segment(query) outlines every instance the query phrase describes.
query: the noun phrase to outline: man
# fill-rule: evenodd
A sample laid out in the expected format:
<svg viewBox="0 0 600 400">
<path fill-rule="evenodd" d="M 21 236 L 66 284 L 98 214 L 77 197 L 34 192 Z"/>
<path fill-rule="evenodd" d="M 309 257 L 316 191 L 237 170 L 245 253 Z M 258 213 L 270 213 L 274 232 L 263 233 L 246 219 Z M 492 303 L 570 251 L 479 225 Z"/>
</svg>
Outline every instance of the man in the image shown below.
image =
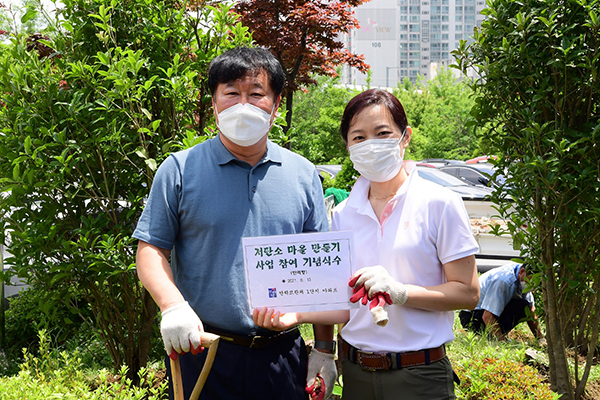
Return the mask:
<svg viewBox="0 0 600 400">
<path fill-rule="evenodd" d="M 480 301 L 473 311 L 463 310 L 458 314 L 463 327 L 479 333 L 487 331 L 491 336 L 501 341 L 506 340 L 506 335 L 517 325 L 522 321 L 527 320 L 528 325 L 535 337 L 539 339 L 543 338 L 535 313 L 534 300 L 531 292 L 526 292 L 526 283 L 528 279 L 525 264 L 511 263 L 492 269 L 483 274 L 479 277 L 480 287 Z"/>
<path fill-rule="evenodd" d="M 254 324 L 247 300 L 241 238 L 328 230 L 328 225 L 320 180 L 314 166 L 305 159 L 268 141 L 268 134 L 280 103 L 284 77 L 281 65 L 267 49 L 239 47 L 228 51 L 211 61 L 208 78 L 219 135 L 192 148 L 173 154 L 165 160 L 156 173 L 147 204 L 133 236 L 138 239 L 137 266 L 140 280 L 152 295 L 162 312 L 161 331 L 167 355 L 180 357 L 185 399 L 191 394 L 204 362 L 205 354 L 195 354 L 201 349 L 199 331 L 212 332 L 222 337 L 214 363 L 200 399 L 307 399 L 305 385 L 312 386 L 317 372 L 330 380 L 335 367 L 332 354 L 318 351 L 311 354 L 308 378 L 306 349 L 297 329 L 281 333 L 260 329 Z M 315 337 L 325 349 L 332 343 L 333 326 L 315 326 Z"/>
</svg>

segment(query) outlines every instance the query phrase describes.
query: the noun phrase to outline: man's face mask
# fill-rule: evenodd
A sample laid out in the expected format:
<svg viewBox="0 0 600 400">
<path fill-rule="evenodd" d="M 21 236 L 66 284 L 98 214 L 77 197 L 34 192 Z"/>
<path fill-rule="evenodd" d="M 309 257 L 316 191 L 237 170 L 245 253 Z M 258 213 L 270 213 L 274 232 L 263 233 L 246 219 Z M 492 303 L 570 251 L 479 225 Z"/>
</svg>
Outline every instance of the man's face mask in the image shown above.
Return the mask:
<svg viewBox="0 0 600 400">
<path fill-rule="evenodd" d="M 218 121 L 217 125 L 221 133 L 227 137 L 232 142 L 240 146 L 248 147 L 255 144 L 268 133 L 271 127 L 271 119 L 272 113 L 269 114 L 260 108 L 248 103 L 244 104 L 239 103 L 226 109 L 218 114 Z"/>
</svg>

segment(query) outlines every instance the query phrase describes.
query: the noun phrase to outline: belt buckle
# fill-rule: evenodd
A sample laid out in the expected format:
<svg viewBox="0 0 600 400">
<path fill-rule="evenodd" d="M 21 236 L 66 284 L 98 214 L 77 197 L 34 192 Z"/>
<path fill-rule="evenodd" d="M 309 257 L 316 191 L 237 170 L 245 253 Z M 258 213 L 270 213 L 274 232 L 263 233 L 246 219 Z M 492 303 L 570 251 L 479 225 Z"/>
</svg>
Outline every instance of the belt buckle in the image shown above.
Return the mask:
<svg viewBox="0 0 600 400">
<path fill-rule="evenodd" d="M 389 370 L 392 365 L 392 361 L 389 355 L 385 353 L 376 353 L 372 352 L 358 351 L 357 354 L 357 362 L 360 367 L 364 370 L 373 372 L 379 370 Z M 363 364 L 363 360 L 362 359 L 363 355 L 370 355 L 377 356 L 382 359 L 383 364 L 381 368 L 377 368 L 369 367 Z"/>
<path fill-rule="evenodd" d="M 262 336 L 255 335 L 254 337 L 253 335 L 249 348 L 254 349 L 259 347 L 259 340 L 265 338 Z"/>
</svg>

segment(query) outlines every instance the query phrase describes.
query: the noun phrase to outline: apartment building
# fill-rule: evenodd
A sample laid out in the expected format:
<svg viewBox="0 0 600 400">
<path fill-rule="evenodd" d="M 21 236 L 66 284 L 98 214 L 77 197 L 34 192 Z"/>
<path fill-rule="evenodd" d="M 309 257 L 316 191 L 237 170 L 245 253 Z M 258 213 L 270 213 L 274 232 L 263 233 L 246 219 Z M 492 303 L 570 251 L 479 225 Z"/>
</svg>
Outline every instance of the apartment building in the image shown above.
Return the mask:
<svg viewBox="0 0 600 400">
<path fill-rule="evenodd" d="M 439 67 L 455 63 L 450 51 L 457 48 L 461 39 L 471 41 L 475 25 L 480 27 L 484 17 L 481 13 L 486 4 L 485 0 L 373 0 L 355 8 L 355 15 L 361 27 L 345 37 L 346 45 L 353 53 L 364 54 L 366 62 L 371 66 L 371 87 L 394 87 L 406 78 L 416 83 L 418 75 L 430 79 Z M 368 75 L 359 73 L 356 69 L 345 67 L 343 71 L 344 83 L 350 85 L 365 85 Z"/>
</svg>

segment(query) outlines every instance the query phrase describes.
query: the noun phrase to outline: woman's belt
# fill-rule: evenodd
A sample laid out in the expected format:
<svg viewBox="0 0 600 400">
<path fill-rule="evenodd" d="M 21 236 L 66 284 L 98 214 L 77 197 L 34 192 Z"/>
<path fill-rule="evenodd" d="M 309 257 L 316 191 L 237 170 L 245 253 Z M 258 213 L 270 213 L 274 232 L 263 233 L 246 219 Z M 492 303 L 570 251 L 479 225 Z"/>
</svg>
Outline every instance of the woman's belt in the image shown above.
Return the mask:
<svg viewBox="0 0 600 400">
<path fill-rule="evenodd" d="M 359 365 L 362 369 L 372 371 L 398 369 L 414 366 L 427 365 L 440 360 L 446 356 L 445 347 L 444 345 L 434 348 L 411 352 L 396 353 L 390 352 L 386 353 L 374 352 L 366 352 L 352 346 L 342 339 L 342 350 L 348 360 Z"/>
</svg>

